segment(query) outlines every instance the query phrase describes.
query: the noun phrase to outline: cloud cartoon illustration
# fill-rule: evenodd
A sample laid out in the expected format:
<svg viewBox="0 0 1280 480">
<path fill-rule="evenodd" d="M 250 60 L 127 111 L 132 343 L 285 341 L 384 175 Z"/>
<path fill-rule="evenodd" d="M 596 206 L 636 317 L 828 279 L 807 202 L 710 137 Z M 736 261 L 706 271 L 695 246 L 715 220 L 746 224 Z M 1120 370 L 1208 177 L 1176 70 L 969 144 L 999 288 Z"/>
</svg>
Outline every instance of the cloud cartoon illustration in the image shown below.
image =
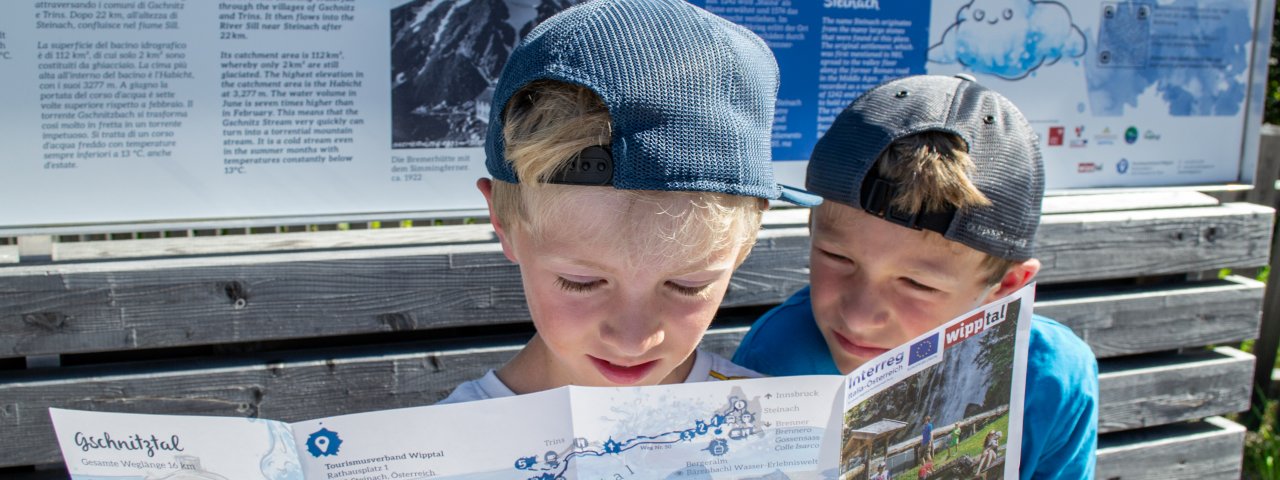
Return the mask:
<svg viewBox="0 0 1280 480">
<path fill-rule="evenodd" d="M 929 48 L 928 61 L 945 64 L 958 63 L 975 72 L 993 75 L 1010 80 L 1022 79 L 1044 65 L 1051 65 L 1064 58 L 1079 58 L 1087 51 L 1087 41 L 1083 33 L 1072 21 L 1071 13 L 1063 4 L 1053 1 L 1019 0 L 973 0 L 958 9 L 955 22 L 947 28 L 938 42 Z"/>
</svg>

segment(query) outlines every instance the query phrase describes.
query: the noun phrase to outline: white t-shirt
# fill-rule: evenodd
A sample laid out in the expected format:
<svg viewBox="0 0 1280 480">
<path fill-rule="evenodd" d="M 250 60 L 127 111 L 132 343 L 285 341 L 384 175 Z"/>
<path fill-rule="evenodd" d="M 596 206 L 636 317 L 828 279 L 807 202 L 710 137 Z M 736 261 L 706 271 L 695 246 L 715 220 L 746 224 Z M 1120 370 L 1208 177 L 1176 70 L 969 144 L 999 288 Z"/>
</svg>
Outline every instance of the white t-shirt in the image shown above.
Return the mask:
<svg viewBox="0 0 1280 480">
<path fill-rule="evenodd" d="M 761 374 L 737 365 L 714 353 L 699 350 L 695 351 L 695 363 L 684 383 L 689 383 L 742 378 L 759 378 Z M 437 405 L 513 396 L 517 395 L 498 378 L 493 370 L 489 370 L 485 375 L 478 379 L 460 384 L 447 398 L 437 403 Z"/>
</svg>

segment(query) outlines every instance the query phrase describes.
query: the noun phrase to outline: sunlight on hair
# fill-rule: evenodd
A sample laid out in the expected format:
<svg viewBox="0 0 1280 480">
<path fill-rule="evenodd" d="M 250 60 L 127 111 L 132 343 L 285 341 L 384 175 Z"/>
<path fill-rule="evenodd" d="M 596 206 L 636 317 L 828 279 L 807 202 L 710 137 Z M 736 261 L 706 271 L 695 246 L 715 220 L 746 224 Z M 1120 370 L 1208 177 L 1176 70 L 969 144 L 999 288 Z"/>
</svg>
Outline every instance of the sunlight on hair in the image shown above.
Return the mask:
<svg viewBox="0 0 1280 480">
<path fill-rule="evenodd" d="M 919 213 L 941 212 L 950 206 L 960 209 L 987 206 L 991 203 L 972 183 L 969 176 L 975 167 L 967 152 L 967 146 L 963 140 L 954 134 L 930 131 L 906 137 L 895 142 L 885 149 L 877 161 L 878 172 L 882 177 L 898 183 L 897 195 L 892 201 L 892 206 L 901 211 Z"/>
<path fill-rule="evenodd" d="M 739 243 L 746 246 L 737 260 L 740 264 L 754 243 L 767 202 L 759 198 L 718 193 L 623 190 L 607 187 L 565 186 L 544 183 L 559 169 L 564 168 L 584 148 L 597 145 L 610 145 L 611 125 L 607 109 L 597 95 L 586 87 L 554 81 L 537 81 L 517 92 L 508 105 L 504 137 L 507 160 L 522 183 L 514 184 L 498 180 L 493 181 L 494 214 L 506 228 L 518 228 L 537 238 L 557 232 L 555 218 L 577 208 L 594 207 L 600 202 L 590 201 L 593 195 L 626 195 L 625 208 L 616 214 L 629 220 L 626 231 L 618 231 L 612 241 L 626 240 L 637 253 L 633 261 L 640 262 L 645 258 L 678 256 L 701 258 Z"/>
</svg>

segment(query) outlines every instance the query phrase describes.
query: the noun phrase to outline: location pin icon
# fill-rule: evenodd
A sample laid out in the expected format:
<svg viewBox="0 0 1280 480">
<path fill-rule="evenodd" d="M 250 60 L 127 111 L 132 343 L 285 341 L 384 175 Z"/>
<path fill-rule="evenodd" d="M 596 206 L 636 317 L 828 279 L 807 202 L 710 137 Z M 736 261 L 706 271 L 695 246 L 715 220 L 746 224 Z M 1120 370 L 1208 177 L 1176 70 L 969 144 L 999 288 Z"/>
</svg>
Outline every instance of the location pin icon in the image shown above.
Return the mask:
<svg viewBox="0 0 1280 480">
<path fill-rule="evenodd" d="M 325 437 L 320 437 L 315 440 L 316 446 L 324 452 L 329 452 L 329 439 Z"/>
</svg>

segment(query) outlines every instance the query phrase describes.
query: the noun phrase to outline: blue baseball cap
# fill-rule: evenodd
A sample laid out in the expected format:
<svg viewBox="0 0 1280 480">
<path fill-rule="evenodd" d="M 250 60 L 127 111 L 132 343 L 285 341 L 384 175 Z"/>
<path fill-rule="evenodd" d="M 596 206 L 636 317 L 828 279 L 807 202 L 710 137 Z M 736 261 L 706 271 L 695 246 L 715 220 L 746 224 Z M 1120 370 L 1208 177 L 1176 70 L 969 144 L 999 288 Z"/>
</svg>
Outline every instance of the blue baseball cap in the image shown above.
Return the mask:
<svg viewBox="0 0 1280 480">
<path fill-rule="evenodd" d="M 607 184 L 623 190 L 704 191 L 782 200 L 804 206 L 816 206 L 822 199 L 804 191 L 775 184 L 771 159 L 771 130 L 779 78 L 777 63 L 765 42 L 752 32 L 682 0 L 593 0 L 565 10 L 538 25 L 512 52 L 495 87 L 486 142 L 486 165 L 493 178 L 518 184 L 517 176 L 505 156 L 503 133 L 505 108 L 513 95 L 533 81 L 550 80 L 580 85 L 596 92 L 608 109 L 612 123 L 612 144 L 604 155 L 612 165 Z"/>
</svg>

